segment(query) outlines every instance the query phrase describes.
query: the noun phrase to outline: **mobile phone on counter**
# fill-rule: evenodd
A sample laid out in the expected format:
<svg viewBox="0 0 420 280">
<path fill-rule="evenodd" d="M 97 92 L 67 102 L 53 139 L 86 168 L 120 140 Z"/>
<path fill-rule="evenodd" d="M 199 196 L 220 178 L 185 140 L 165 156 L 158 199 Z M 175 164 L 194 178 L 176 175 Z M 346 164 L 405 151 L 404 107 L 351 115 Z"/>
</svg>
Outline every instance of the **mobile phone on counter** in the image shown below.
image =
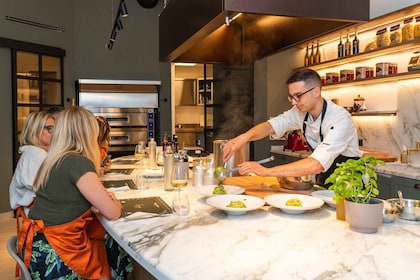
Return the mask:
<svg viewBox="0 0 420 280">
<path fill-rule="evenodd" d="M 105 166 L 111 158 L 111 155 L 110 154 L 106 156 L 106 157 L 101 164 L 101 167 L 105 167 Z"/>
</svg>

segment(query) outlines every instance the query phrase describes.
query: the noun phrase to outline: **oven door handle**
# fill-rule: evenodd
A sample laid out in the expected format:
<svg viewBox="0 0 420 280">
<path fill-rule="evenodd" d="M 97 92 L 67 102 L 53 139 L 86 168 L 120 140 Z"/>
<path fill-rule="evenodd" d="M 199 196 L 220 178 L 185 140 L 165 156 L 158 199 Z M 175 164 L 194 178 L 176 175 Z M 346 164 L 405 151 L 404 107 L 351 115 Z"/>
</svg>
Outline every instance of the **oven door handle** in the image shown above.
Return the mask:
<svg viewBox="0 0 420 280">
<path fill-rule="evenodd" d="M 126 117 L 108 117 L 106 118 L 109 123 L 111 124 L 113 122 L 120 123 L 124 122 L 125 123 L 129 123 L 129 118 L 128 116 Z"/>
<path fill-rule="evenodd" d="M 111 142 L 112 140 L 119 141 L 123 140 L 127 141 L 129 140 L 129 136 L 127 135 L 111 135 Z"/>
</svg>

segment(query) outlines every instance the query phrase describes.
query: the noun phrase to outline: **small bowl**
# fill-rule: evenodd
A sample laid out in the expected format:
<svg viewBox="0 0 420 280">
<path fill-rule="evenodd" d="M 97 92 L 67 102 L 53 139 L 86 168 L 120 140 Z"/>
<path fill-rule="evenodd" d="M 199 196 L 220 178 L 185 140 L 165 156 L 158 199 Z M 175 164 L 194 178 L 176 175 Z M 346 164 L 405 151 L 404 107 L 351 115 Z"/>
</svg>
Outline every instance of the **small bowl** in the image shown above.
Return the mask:
<svg viewBox="0 0 420 280">
<path fill-rule="evenodd" d="M 394 222 L 396 216 L 398 212 L 398 210 L 394 207 L 392 208 L 383 208 L 383 217 L 382 222 L 385 223 L 390 223 Z"/>
<path fill-rule="evenodd" d="M 407 199 L 405 198 L 401 200 L 398 198 L 391 198 L 393 199 L 388 199 L 387 202 L 388 202 L 394 206 L 397 207 L 399 214 L 399 218 L 412 221 L 420 221 L 420 200 L 412 199 Z"/>
</svg>

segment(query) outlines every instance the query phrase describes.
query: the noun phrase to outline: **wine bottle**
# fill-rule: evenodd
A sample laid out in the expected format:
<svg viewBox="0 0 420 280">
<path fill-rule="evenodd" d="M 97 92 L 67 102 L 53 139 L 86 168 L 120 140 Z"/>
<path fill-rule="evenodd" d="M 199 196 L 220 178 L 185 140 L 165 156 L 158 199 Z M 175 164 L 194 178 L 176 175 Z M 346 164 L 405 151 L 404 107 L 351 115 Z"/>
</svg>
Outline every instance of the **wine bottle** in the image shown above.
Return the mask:
<svg viewBox="0 0 420 280">
<path fill-rule="evenodd" d="M 315 64 L 314 63 L 314 57 L 315 53 L 314 52 L 314 48 L 313 43 L 311 47 L 311 52 L 309 58 L 309 65 Z"/>
<path fill-rule="evenodd" d="M 358 54 L 359 52 L 359 41 L 357 37 L 357 32 L 355 32 L 355 34 L 354 38 L 352 42 L 352 51 L 353 55 Z"/>
<path fill-rule="evenodd" d="M 306 51 L 304 59 L 304 66 L 308 66 L 309 64 L 309 47 L 307 43 L 306 47 Z"/>
<path fill-rule="evenodd" d="M 321 57 L 319 47 L 319 41 L 318 41 L 316 46 L 316 50 L 314 58 L 314 64 L 317 64 L 321 62 Z"/>
<path fill-rule="evenodd" d="M 344 49 L 341 36 L 340 34 L 340 40 L 338 46 L 338 58 L 340 58 L 344 56 Z"/>
<path fill-rule="evenodd" d="M 349 34 L 347 34 L 347 38 L 345 43 L 344 52 L 344 56 L 350 56 L 351 54 L 351 42 L 349 40 Z"/>
</svg>

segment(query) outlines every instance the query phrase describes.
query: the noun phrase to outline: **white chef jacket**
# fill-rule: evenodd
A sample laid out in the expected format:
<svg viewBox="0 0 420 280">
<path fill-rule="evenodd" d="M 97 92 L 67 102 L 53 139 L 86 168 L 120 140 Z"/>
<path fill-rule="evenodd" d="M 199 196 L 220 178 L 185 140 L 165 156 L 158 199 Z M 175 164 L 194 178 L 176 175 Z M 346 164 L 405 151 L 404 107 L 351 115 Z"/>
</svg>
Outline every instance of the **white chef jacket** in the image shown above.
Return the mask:
<svg viewBox="0 0 420 280">
<path fill-rule="evenodd" d="M 32 203 L 36 195 L 33 189 L 33 184 L 38 171 L 42 163 L 45 159 L 48 153 L 43 149 L 36 146 L 31 145 L 27 145 L 19 148 L 21 155 L 17 165 L 11 182 L 9 188 L 10 204 L 12 209 L 16 209 L 20 206 L 28 206 Z M 25 208 L 25 212 L 28 212 L 26 208 Z"/>
<path fill-rule="evenodd" d="M 321 129 L 323 137 L 323 141 L 321 143 L 320 134 L 321 115 L 314 121 L 310 113 L 306 123 L 306 131 L 305 135 L 307 143 L 315 149 L 310 156 L 320 162 L 323 167 L 323 172 L 327 171 L 338 156 L 341 155 L 348 157 L 360 157 L 364 154 L 359 149 L 357 131 L 352 121 L 350 113 L 342 107 L 337 105 L 329 100 L 326 100 L 327 106 Z M 299 111 L 294 105 L 291 109 L 275 117 L 268 120 L 275 132 L 274 138 L 280 138 L 288 131 L 302 129 L 306 113 Z"/>
</svg>

